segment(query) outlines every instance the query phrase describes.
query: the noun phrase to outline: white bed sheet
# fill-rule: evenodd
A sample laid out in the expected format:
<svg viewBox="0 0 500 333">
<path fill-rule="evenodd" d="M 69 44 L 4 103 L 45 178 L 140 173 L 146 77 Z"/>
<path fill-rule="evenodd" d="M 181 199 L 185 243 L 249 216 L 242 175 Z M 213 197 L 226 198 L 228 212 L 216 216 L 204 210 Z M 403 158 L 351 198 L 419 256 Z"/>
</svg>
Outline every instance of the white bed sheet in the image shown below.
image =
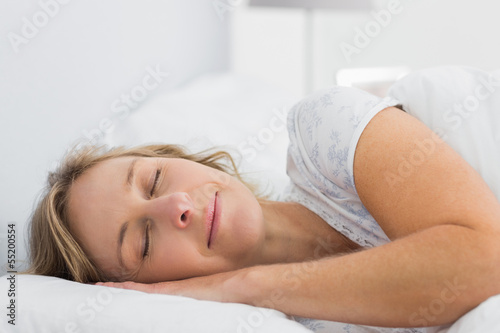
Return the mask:
<svg viewBox="0 0 500 333">
<path fill-rule="evenodd" d="M 500 295 L 496 295 L 488 299 L 462 317 L 449 327 L 444 328 L 436 333 L 493 333 L 500 332 Z"/>
</svg>

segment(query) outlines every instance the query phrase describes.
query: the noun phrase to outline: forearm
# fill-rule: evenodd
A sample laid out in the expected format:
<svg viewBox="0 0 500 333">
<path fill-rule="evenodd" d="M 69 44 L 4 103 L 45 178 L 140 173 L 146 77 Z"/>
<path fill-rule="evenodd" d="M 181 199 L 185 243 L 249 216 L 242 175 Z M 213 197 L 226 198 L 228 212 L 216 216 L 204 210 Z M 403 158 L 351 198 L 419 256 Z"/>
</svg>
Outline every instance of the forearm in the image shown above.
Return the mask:
<svg viewBox="0 0 500 333">
<path fill-rule="evenodd" d="M 500 271 L 496 255 L 486 243 L 491 241 L 489 236 L 464 227 L 449 225 L 443 225 L 427 229 L 383 246 L 347 255 L 308 262 L 254 267 L 243 274 L 243 284 L 237 292 L 244 302 L 253 305 L 274 308 L 291 315 L 367 325 L 404 327 L 431 326 L 452 322 L 491 295 L 500 293 Z"/>
</svg>

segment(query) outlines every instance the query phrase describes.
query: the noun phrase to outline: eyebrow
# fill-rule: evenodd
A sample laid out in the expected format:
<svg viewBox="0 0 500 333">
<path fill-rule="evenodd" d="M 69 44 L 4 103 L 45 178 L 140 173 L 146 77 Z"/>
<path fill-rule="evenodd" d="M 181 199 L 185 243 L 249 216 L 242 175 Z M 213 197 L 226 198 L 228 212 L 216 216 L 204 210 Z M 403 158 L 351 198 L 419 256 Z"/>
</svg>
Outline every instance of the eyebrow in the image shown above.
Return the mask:
<svg viewBox="0 0 500 333">
<path fill-rule="evenodd" d="M 136 164 L 139 159 L 140 158 L 134 158 L 130 164 L 128 169 L 126 181 L 125 183 L 127 187 L 127 189 L 130 189 L 132 186 L 133 180 L 135 176 L 135 168 Z"/>
<path fill-rule="evenodd" d="M 118 255 L 118 259 L 119 263 L 123 270 L 125 268 L 122 255 L 122 248 L 124 237 L 128 227 L 128 223 L 130 222 L 126 221 L 128 222 L 123 223 L 120 229 L 118 239 L 118 249 L 117 253 Z"/>
</svg>

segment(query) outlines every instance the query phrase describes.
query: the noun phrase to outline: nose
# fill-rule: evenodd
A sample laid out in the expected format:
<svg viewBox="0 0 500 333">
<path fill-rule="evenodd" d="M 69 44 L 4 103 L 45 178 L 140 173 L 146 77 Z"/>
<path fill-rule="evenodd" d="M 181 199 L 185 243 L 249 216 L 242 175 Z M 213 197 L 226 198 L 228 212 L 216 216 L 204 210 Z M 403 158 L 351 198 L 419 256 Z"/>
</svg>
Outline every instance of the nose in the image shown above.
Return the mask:
<svg viewBox="0 0 500 333">
<path fill-rule="evenodd" d="M 191 223 L 194 211 L 194 205 L 192 200 L 188 194 L 184 192 L 171 193 L 171 194 L 153 199 L 151 202 L 152 207 L 151 212 L 153 219 L 162 222 L 168 222 L 178 228 L 184 229 Z"/>
</svg>

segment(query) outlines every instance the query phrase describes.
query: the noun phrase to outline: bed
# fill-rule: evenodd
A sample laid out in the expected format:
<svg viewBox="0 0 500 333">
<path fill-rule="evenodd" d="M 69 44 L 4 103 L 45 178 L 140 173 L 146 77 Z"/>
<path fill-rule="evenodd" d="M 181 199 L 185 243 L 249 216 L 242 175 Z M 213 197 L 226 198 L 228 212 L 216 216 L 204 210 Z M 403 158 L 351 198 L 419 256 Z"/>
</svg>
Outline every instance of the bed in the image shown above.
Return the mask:
<svg viewBox="0 0 500 333">
<path fill-rule="evenodd" d="M 149 294 L 136 291 L 81 284 L 52 277 L 7 274 L 0 278 L 1 302 L 4 306 L 0 326 L 0 332 L 107 332 L 298 332 L 425 332 L 421 330 L 404 329 L 390 330 L 288 316 L 278 311 L 246 305 L 195 300 L 187 297 Z M 158 142 L 172 142 L 187 145 L 193 152 L 216 145 L 230 148 L 240 162 L 243 171 L 253 178 L 258 179 L 276 200 L 287 182 L 285 171 L 287 139 L 284 123 L 287 109 L 300 98 L 280 88 L 253 78 L 226 72 L 202 75 L 183 86 L 150 99 L 135 112 L 116 121 L 114 128 L 102 139 L 102 143 L 113 146 Z M 409 114 L 420 108 L 431 109 L 448 105 L 453 102 L 463 102 L 466 91 L 476 91 L 488 81 L 494 89 L 498 71 L 492 74 L 466 67 L 441 67 L 411 74 L 391 87 L 388 94 L 402 101 Z M 500 105 L 500 93 L 493 93 L 483 100 L 467 120 L 462 119 L 459 129 L 456 124 L 429 112 L 425 121 L 443 130 L 452 146 L 465 139 L 468 132 L 477 131 L 494 122 L 500 125 L 500 114 L 487 115 L 486 110 Z M 455 333 L 496 332 L 500 331 L 500 295 L 492 297 L 448 327 L 436 327 L 425 329 L 427 333 Z M 462 154 L 490 184 L 496 195 L 500 197 L 500 178 L 495 165 L 500 165 L 499 154 L 484 156 L 482 150 L 473 149 L 463 149 Z M 15 325 L 9 324 L 9 307 L 14 298 Z M 478 137 L 485 144 L 499 144 L 499 137 L 485 139 Z M 9 296 L 8 289 L 16 291 L 15 297 Z M 445 100 L 439 97 L 444 94 L 449 97 Z"/>
</svg>

